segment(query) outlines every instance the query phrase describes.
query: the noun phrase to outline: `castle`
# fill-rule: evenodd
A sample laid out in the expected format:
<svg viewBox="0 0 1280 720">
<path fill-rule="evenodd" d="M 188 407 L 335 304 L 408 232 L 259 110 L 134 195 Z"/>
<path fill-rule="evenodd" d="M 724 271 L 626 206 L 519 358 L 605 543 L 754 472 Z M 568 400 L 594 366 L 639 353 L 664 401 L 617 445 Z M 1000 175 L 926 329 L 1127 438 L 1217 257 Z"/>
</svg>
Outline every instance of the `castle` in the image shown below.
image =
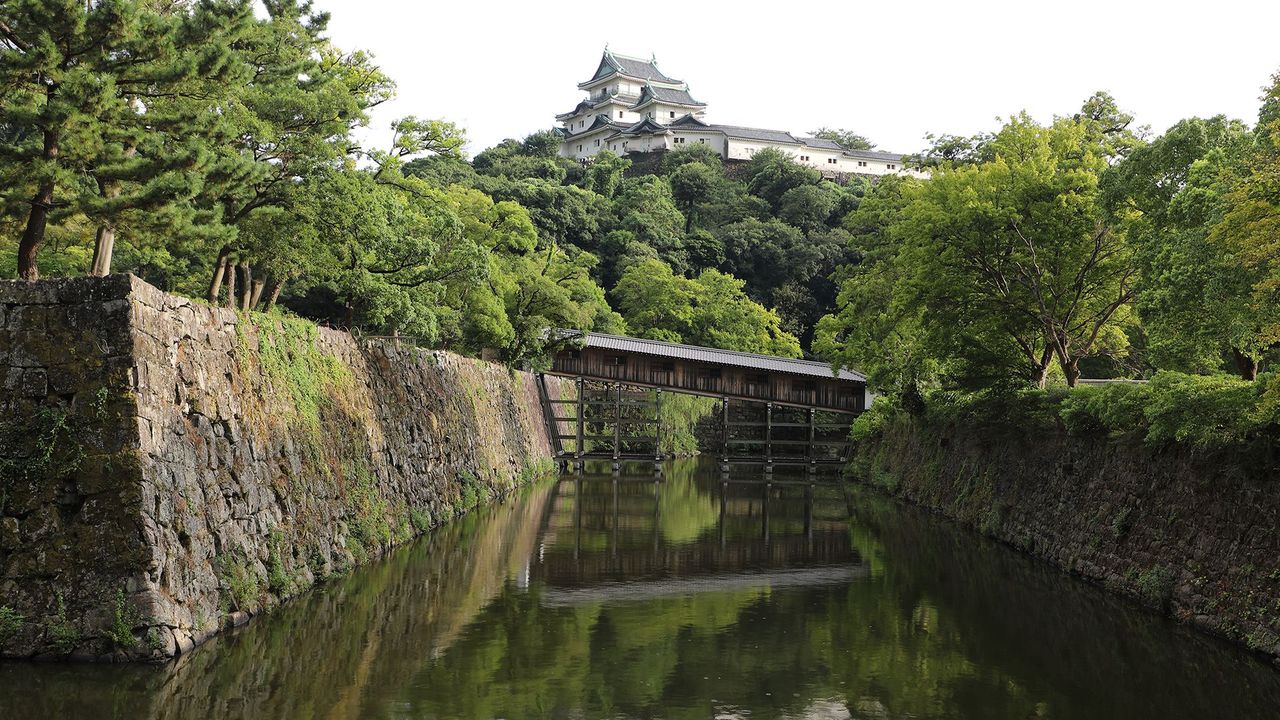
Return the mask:
<svg viewBox="0 0 1280 720">
<path fill-rule="evenodd" d="M 577 86 L 588 95 L 571 111 L 555 116 L 562 125 L 555 129 L 562 137 L 561 156 L 583 161 L 606 149 L 618 155 L 668 150 L 694 143 L 708 144 L 727 161 L 748 160 L 765 148 L 775 148 L 791 155 L 795 161 L 816 168 L 827 176 L 852 174 L 871 175 L 908 174 L 925 178 L 924 172 L 904 169 L 902 155 L 888 152 L 846 149 L 831 140 L 798 136 L 785 131 L 708 123 L 704 118 L 707 105 L 693 97 L 686 82 L 669 77 L 659 70 L 655 59 L 646 60 L 615 54 L 606 48 L 593 76 Z"/>
</svg>

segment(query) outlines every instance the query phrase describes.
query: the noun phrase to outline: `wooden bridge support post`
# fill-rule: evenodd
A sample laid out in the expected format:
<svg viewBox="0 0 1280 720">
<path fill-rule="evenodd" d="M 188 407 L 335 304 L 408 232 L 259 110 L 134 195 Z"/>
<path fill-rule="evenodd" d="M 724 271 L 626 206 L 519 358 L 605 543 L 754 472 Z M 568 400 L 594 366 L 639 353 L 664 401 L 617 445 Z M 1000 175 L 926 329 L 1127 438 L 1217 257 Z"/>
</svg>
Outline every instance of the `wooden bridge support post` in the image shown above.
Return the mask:
<svg viewBox="0 0 1280 720">
<path fill-rule="evenodd" d="M 727 396 L 722 398 L 721 406 L 722 422 L 722 437 L 721 470 L 723 474 L 729 472 L 729 400 Z"/>
<path fill-rule="evenodd" d="M 662 406 L 662 390 L 657 388 L 656 393 L 654 420 L 654 429 L 655 439 L 654 454 L 655 464 L 660 463 L 663 459 L 663 455 L 661 446 L 662 436 L 661 408 Z"/>
<path fill-rule="evenodd" d="M 765 441 L 765 470 L 766 476 L 770 476 L 773 471 L 772 432 L 772 425 L 773 403 L 766 403 L 766 421 L 765 426 L 766 430 Z"/>
<path fill-rule="evenodd" d="M 576 378 L 576 390 L 577 394 L 576 409 L 576 428 L 575 451 L 575 459 L 579 468 L 582 468 L 584 462 L 583 457 L 585 453 L 584 444 L 584 424 L 585 420 L 584 415 L 586 405 L 585 400 L 585 385 L 584 378 L 580 376 Z"/>
<path fill-rule="evenodd" d="M 614 424 L 613 459 L 612 469 L 616 471 L 620 469 L 622 409 L 622 383 L 615 383 Z"/>
<path fill-rule="evenodd" d="M 815 424 L 816 410 L 812 407 L 808 409 L 808 443 L 807 447 L 808 473 L 811 477 L 816 472 L 815 443 Z"/>
</svg>

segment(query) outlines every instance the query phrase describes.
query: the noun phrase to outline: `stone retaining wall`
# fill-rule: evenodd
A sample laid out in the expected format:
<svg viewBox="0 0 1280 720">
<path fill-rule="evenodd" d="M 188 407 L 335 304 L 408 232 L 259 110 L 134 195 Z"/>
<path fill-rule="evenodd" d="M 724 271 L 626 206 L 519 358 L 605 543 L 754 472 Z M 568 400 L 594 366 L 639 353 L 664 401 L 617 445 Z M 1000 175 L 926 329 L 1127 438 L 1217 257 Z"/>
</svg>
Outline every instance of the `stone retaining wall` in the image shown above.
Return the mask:
<svg viewBox="0 0 1280 720">
<path fill-rule="evenodd" d="M 1102 436 L 1078 437 L 1052 431 L 1025 435 L 979 427 L 935 426 L 901 417 L 856 450 L 855 478 L 931 509 L 1198 628 L 1242 644 L 1274 658 L 1280 657 L 1280 478 L 1245 459 L 1223 454 L 1204 454 L 1185 447 L 1150 448 L 1117 442 Z"/>
<path fill-rule="evenodd" d="M 0 647 L 5 655 L 110 659 L 162 658 L 188 651 L 205 638 L 384 551 L 550 468 L 550 448 L 532 376 L 488 363 L 385 341 L 359 341 L 350 335 L 278 316 L 242 314 L 164 293 L 131 276 L 0 283 L 0 594 Z"/>
</svg>

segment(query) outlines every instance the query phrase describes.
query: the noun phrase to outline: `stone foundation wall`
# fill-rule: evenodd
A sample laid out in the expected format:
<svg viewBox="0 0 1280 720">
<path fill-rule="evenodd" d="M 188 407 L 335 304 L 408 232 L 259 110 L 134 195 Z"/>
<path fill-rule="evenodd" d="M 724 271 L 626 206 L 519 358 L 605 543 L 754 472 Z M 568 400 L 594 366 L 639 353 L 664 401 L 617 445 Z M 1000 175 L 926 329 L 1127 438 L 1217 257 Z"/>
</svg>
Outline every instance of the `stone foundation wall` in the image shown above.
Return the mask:
<svg viewBox="0 0 1280 720">
<path fill-rule="evenodd" d="M 940 426 L 900 418 L 856 450 L 854 478 L 938 512 L 1191 625 L 1280 658 L 1280 478 L 1245 459 L 1223 454 L 1208 455 L 1179 447 L 1156 449 L 1118 443 L 1103 437 L 1077 437 L 1051 432 L 1032 437 L 974 427 Z"/>
<path fill-rule="evenodd" d="M 203 639 L 378 554 L 549 469 L 550 449 L 533 377 L 492 364 L 387 341 L 368 341 L 280 316 L 237 313 L 164 293 L 131 276 L 0 283 L 0 641 L 4 655 L 126 659 L 167 657 L 188 651 Z"/>
</svg>

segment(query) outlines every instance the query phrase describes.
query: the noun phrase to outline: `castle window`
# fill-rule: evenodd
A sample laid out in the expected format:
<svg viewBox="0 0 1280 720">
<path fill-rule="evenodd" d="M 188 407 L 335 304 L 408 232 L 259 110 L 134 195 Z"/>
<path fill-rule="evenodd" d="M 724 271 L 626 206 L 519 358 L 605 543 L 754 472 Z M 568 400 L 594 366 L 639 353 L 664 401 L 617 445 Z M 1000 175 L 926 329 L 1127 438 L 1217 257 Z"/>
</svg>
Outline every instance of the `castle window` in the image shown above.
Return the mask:
<svg viewBox="0 0 1280 720">
<path fill-rule="evenodd" d="M 596 139 L 595 142 L 595 146 L 598 147 L 599 147 L 601 142 L 600 139 Z"/>
<path fill-rule="evenodd" d="M 580 153 L 582 151 L 583 147 L 581 144 L 578 144 L 577 149 Z"/>
<path fill-rule="evenodd" d="M 858 161 L 858 166 L 861 167 L 865 167 L 867 166 L 867 162 L 865 161 Z"/>
<path fill-rule="evenodd" d="M 886 168 L 891 170 L 896 169 L 896 165 L 894 164 L 887 164 Z"/>
<path fill-rule="evenodd" d="M 685 138 L 681 137 L 677 137 L 673 139 L 673 143 L 677 144 L 681 144 L 685 143 Z"/>
<path fill-rule="evenodd" d="M 801 155 L 800 158 L 801 161 L 808 162 L 810 159 L 810 157 L 805 155 Z"/>
<path fill-rule="evenodd" d="M 698 142 L 704 144 L 706 143 L 706 139 L 704 138 L 699 138 Z"/>
<path fill-rule="evenodd" d="M 828 158 L 827 160 L 828 164 L 836 164 L 838 163 L 838 159 L 834 158 Z"/>
<path fill-rule="evenodd" d="M 623 111 L 618 111 L 618 117 L 621 118 L 623 117 Z"/>
<path fill-rule="evenodd" d="M 668 114 L 670 114 L 670 118 L 675 118 L 676 114 L 674 111 L 672 111 Z"/>
</svg>

